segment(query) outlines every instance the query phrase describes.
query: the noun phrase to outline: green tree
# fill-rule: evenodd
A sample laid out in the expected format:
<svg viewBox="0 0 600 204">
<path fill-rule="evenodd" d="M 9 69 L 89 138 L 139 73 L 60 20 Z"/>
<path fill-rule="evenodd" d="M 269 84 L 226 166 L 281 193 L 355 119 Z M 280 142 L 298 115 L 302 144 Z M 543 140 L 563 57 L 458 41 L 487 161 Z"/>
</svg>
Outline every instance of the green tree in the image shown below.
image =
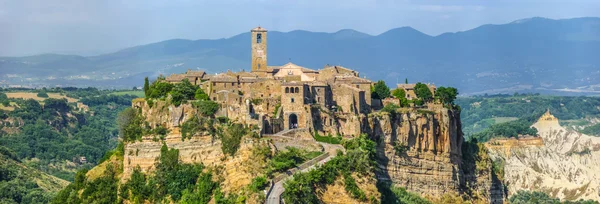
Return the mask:
<svg viewBox="0 0 600 204">
<path fill-rule="evenodd" d="M 405 78 L 405 84 L 408 84 L 408 80 L 409 79 Z"/>
<path fill-rule="evenodd" d="M 375 85 L 373 89 L 372 98 L 379 99 L 384 99 L 389 97 L 390 95 L 390 90 L 383 80 L 379 80 Z"/>
<path fill-rule="evenodd" d="M 44 91 L 40 91 L 42 92 L 37 93 L 37 97 L 46 98 L 48 98 L 49 97 L 47 93 Z"/>
<path fill-rule="evenodd" d="M 209 100 L 209 98 L 208 94 L 207 94 L 200 88 L 198 88 L 195 93 L 195 99 L 200 100 Z"/>
<path fill-rule="evenodd" d="M 419 82 L 415 86 L 414 88 L 416 96 L 425 102 L 428 102 L 432 100 L 432 96 L 433 96 L 428 86 Z"/>
<path fill-rule="evenodd" d="M 148 77 L 145 77 L 144 81 L 144 85 L 143 90 L 146 97 L 150 96 L 149 95 L 149 81 Z"/>
<path fill-rule="evenodd" d="M 440 87 L 436 90 L 435 97 L 436 98 L 440 100 L 440 102 L 441 102 L 445 104 L 453 104 L 458 94 L 458 92 L 456 88 L 452 87 Z"/>
<path fill-rule="evenodd" d="M 213 101 L 206 100 L 204 101 L 200 101 L 193 103 L 194 106 L 198 108 L 198 110 L 202 115 L 207 116 L 212 116 L 217 112 L 219 108 L 219 104 Z"/>
<path fill-rule="evenodd" d="M 131 108 L 127 108 L 118 114 L 117 119 L 119 134 L 123 139 L 125 141 L 131 141 L 141 139 L 143 131 L 143 118 L 139 115 L 135 109 Z"/>
<path fill-rule="evenodd" d="M 174 86 L 170 92 L 172 99 L 173 104 L 177 106 L 178 106 L 183 102 L 194 99 L 196 92 L 199 87 L 194 85 L 190 83 L 188 79 L 187 78 L 178 83 Z"/>
<path fill-rule="evenodd" d="M 404 89 L 399 88 L 392 90 L 392 96 L 393 96 L 398 99 L 405 98 L 406 98 L 406 91 L 405 93 Z"/>
</svg>

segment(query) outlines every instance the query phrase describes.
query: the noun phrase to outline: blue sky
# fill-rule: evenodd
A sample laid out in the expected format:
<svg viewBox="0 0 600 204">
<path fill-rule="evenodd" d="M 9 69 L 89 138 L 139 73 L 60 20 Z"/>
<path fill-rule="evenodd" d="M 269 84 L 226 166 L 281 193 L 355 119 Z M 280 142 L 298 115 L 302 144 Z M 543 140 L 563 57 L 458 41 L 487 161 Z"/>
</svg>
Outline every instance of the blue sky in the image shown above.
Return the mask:
<svg viewBox="0 0 600 204">
<path fill-rule="evenodd" d="M 299 30 L 330 32 L 348 28 L 375 35 L 397 27 L 410 26 L 430 35 L 468 30 L 484 24 L 501 24 L 536 16 L 556 19 L 595 16 L 600 16 L 600 1 L 594 0 L 429 0 L 414 1 L 410 0 L 217 0 L 213 1 L 201 0 L 173 0 L 169 1 L 139 0 L 58 0 L 54 1 L 40 0 L 0 0 L 0 56 L 18 56 L 52 52 L 90 55 L 114 51 L 122 48 L 176 38 L 191 39 L 213 39 L 224 38 L 248 31 L 255 26 L 260 25 L 270 30 L 284 31 Z"/>
</svg>

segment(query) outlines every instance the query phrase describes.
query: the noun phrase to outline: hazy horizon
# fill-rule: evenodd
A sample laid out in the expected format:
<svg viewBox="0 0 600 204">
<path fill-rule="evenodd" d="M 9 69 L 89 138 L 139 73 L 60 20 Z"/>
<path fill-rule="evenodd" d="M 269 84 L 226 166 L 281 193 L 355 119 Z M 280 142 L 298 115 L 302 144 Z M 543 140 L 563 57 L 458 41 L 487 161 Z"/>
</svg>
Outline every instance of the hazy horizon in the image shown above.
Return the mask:
<svg viewBox="0 0 600 204">
<path fill-rule="evenodd" d="M 245 32 L 259 25 L 274 31 L 288 32 L 295 30 L 303 30 L 315 32 L 334 32 L 344 29 L 353 29 L 373 36 L 395 28 L 409 26 L 428 35 L 436 36 L 443 33 L 465 31 L 487 24 L 505 24 L 516 20 L 537 17 L 556 19 L 565 19 L 583 17 L 596 17 L 600 6 L 600 2 L 587 0 L 579 0 L 567 2 L 553 0 L 549 1 L 534 0 L 530 1 L 483 2 L 471 0 L 443 1 L 428 0 L 424 1 L 359 0 L 343 1 L 339 0 L 327 1 L 292 1 L 256 0 L 192 1 L 182 0 L 165 2 L 153 1 L 83 1 L 67 0 L 50 2 L 35 0 L 16 1 L 0 0 L 0 32 L 0 56 L 21 56 L 50 53 L 94 55 L 116 51 L 123 48 L 174 39 L 215 39 L 226 38 Z"/>
</svg>

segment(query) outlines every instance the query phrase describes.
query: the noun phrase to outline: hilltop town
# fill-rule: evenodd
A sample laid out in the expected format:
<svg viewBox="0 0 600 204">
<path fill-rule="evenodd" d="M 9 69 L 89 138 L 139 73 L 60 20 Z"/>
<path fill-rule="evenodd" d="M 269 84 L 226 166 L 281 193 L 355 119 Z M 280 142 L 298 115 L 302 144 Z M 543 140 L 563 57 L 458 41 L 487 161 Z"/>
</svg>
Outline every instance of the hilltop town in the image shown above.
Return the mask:
<svg viewBox="0 0 600 204">
<path fill-rule="evenodd" d="M 192 84 L 198 86 L 209 95 L 209 99 L 219 103 L 221 108 L 216 115 L 226 117 L 245 124 L 259 125 L 262 134 L 274 134 L 280 131 L 289 129 L 306 128 L 323 132 L 334 135 L 356 136 L 360 134 L 360 124 L 348 123 L 361 114 L 367 114 L 379 109 L 390 103 L 400 105 L 398 100 L 382 99 L 372 96 L 372 90 L 376 83 L 361 76 L 357 71 L 341 66 L 325 65 L 323 69 L 315 70 L 300 66 L 290 62 L 281 66 L 269 66 L 267 59 L 267 30 L 261 27 L 257 27 L 251 30 L 251 71 L 234 72 L 230 71 L 212 75 L 202 71 L 190 70 L 182 74 L 175 74 L 159 79 L 172 83 L 179 83 L 186 79 Z M 398 84 L 397 88 L 402 89 L 406 99 L 417 99 L 414 89 L 416 84 Z M 432 96 L 435 95 L 436 86 L 427 84 Z"/>
</svg>

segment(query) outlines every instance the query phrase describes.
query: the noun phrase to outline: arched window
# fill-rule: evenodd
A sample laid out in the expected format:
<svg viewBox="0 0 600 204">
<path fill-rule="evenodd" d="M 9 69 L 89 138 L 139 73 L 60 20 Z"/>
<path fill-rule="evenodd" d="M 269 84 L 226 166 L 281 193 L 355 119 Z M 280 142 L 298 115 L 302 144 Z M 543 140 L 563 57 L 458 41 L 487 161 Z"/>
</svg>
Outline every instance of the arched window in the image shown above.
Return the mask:
<svg viewBox="0 0 600 204">
<path fill-rule="evenodd" d="M 297 93 L 299 93 L 299 88 L 297 86 L 295 89 L 296 94 Z"/>
<path fill-rule="evenodd" d="M 289 93 L 290 89 L 289 91 L 289 87 L 286 87 L 285 89 L 285 93 Z"/>
<path fill-rule="evenodd" d="M 262 34 L 260 33 L 257 34 L 256 43 L 262 43 Z"/>
<path fill-rule="evenodd" d="M 295 93 L 294 90 L 293 86 L 291 89 L 290 87 L 290 93 Z"/>
</svg>

